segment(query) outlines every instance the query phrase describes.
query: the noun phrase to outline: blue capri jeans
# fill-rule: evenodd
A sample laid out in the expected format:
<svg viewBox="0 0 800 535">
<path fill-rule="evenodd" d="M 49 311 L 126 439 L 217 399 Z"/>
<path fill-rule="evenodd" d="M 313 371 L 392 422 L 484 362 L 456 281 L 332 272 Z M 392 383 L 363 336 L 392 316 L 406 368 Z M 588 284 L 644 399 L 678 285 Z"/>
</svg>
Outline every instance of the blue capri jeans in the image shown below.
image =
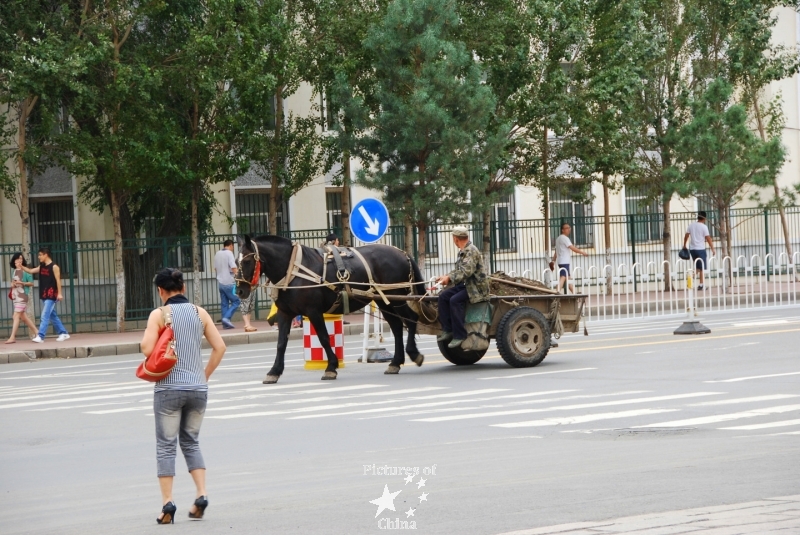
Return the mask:
<svg viewBox="0 0 800 535">
<path fill-rule="evenodd" d="M 179 441 L 189 472 L 198 469 L 205 469 L 205 465 L 199 446 L 198 438 L 207 402 L 207 390 L 165 390 L 154 393 L 154 410 L 156 429 L 157 463 L 157 477 L 175 476 L 175 470 L 176 446 Z"/>
</svg>

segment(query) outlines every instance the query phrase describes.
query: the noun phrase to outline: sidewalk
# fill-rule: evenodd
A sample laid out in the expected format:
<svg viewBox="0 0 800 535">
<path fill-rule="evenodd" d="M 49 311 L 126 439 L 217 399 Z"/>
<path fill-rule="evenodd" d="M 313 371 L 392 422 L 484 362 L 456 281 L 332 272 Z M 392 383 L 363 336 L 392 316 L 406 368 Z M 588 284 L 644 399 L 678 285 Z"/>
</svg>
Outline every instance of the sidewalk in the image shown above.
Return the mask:
<svg viewBox="0 0 800 535">
<path fill-rule="evenodd" d="M 626 517 L 596 522 L 581 522 L 510 532 L 500 535 L 586 535 L 615 534 L 658 535 L 695 533 L 699 535 L 761 535 L 770 533 L 783 534 L 800 533 L 800 495 L 795 495 L 742 503 L 665 512 Z"/>
<path fill-rule="evenodd" d="M 32 359 L 47 358 L 78 358 L 97 357 L 140 353 L 139 345 L 144 331 L 132 331 L 123 333 L 108 332 L 96 333 L 81 333 L 71 334 L 69 339 L 63 342 L 56 342 L 56 336 L 49 334 L 42 344 L 32 342 L 28 337 L 18 333 L 16 343 L 6 345 L 0 342 L 0 364 L 28 362 Z M 227 346 L 273 342 L 277 342 L 278 330 L 269 325 L 266 321 L 253 321 L 252 325 L 258 329 L 256 332 L 245 333 L 241 322 L 236 322 L 237 329 L 225 330 L 220 324 L 216 325 Z M 363 312 L 345 316 L 344 335 L 363 334 Z M 302 339 L 302 328 L 294 328 L 290 333 L 289 340 Z M 203 347 L 207 348 L 209 344 L 203 339 Z M 384 325 L 384 331 L 388 331 L 388 326 Z"/>
</svg>

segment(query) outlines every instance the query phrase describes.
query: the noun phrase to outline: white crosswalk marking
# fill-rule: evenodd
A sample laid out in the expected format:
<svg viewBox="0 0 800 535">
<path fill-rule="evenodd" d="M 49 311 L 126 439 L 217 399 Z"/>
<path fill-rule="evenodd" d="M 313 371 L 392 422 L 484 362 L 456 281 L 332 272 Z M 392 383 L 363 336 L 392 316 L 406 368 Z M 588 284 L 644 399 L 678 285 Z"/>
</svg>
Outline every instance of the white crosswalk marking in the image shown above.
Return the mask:
<svg viewBox="0 0 800 535">
<path fill-rule="evenodd" d="M 800 410 L 800 405 L 786 405 L 740 412 L 702 417 L 673 421 L 649 424 L 635 427 L 682 427 L 722 422 L 755 417 L 773 414 L 777 414 L 796 411 Z"/>
<path fill-rule="evenodd" d="M 502 391 L 506 389 L 485 389 L 481 390 L 447 394 L 441 394 L 392 399 L 378 401 L 356 402 L 333 405 L 326 405 L 314 407 L 308 407 L 279 411 L 268 411 L 220 416 L 214 416 L 210 418 L 227 419 L 262 416 L 289 415 L 304 412 L 313 412 L 328 411 L 337 409 L 384 404 L 399 404 L 413 400 L 435 399 L 445 397 L 460 397 L 474 395 L 478 392 L 491 392 Z M 310 418 L 347 415 L 396 410 L 396 406 L 377 409 L 367 409 L 355 411 L 331 413 L 309 416 L 305 418 Z M 401 405 L 402 408 L 425 407 L 463 403 L 460 400 L 410 405 Z M 299 416 L 288 419 L 299 419 Z"/>
<path fill-rule="evenodd" d="M 779 427 L 792 426 L 796 425 L 800 425 L 800 419 L 796 419 L 794 420 L 789 420 L 765 423 L 731 427 L 724 427 L 719 429 L 728 430 L 755 430 Z"/>
<path fill-rule="evenodd" d="M 749 403 L 763 401 L 772 401 L 782 399 L 793 398 L 800 397 L 800 395 L 777 394 L 775 395 L 771 395 L 750 397 L 710 401 L 691 404 L 688 406 L 712 406 L 745 403 Z"/>
<path fill-rule="evenodd" d="M 527 409 L 458 415 L 420 419 L 413 421 L 436 422 L 451 420 L 455 420 L 524 414 L 562 410 L 572 410 L 631 404 L 682 399 L 688 398 L 722 394 L 719 392 L 699 392 L 695 393 L 683 394 L 668 396 L 658 396 L 652 397 L 617 400 L 595 403 L 578 404 L 543 408 Z"/>
<path fill-rule="evenodd" d="M 591 414 L 576 416 L 552 418 L 522 422 L 518 422 L 499 424 L 492 424 L 492 427 L 512 428 L 550 426 L 559 425 L 566 425 L 596 421 L 601 420 L 625 418 L 669 412 L 674 412 L 679 409 L 640 409 L 611 413 Z"/>
<path fill-rule="evenodd" d="M 89 414 L 94 414 L 98 415 L 105 414 L 109 414 L 126 412 L 146 410 L 152 410 L 152 406 L 145 406 L 143 407 L 134 407 L 114 409 L 95 411 L 88 411 L 84 413 Z"/>
<path fill-rule="evenodd" d="M 477 378 L 480 380 L 503 379 L 512 379 L 537 375 L 541 375 L 573 372 L 595 370 L 598 368 L 592 368 L 581 368 L 575 369 L 561 370 L 538 372 L 524 373 L 520 374 L 499 376 L 485 377 Z"/>
<path fill-rule="evenodd" d="M 725 383 L 738 382 L 756 379 L 789 376 L 796 375 L 800 375 L 800 372 L 792 372 L 788 373 L 774 374 L 754 376 L 735 378 L 723 380 L 713 380 L 705 381 L 705 383 Z"/>
</svg>

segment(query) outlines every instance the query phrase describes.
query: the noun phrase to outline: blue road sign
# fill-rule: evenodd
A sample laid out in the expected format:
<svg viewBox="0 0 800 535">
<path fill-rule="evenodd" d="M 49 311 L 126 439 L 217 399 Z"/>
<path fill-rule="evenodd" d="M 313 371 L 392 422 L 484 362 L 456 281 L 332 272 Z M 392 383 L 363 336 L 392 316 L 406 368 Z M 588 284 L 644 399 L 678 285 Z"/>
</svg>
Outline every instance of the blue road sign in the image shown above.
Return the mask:
<svg viewBox="0 0 800 535">
<path fill-rule="evenodd" d="M 373 198 L 368 198 L 359 202 L 353 207 L 350 217 L 350 225 L 352 233 L 356 238 L 365 243 L 372 243 L 381 239 L 388 229 L 389 223 L 389 214 L 387 208 L 380 200 Z"/>
</svg>

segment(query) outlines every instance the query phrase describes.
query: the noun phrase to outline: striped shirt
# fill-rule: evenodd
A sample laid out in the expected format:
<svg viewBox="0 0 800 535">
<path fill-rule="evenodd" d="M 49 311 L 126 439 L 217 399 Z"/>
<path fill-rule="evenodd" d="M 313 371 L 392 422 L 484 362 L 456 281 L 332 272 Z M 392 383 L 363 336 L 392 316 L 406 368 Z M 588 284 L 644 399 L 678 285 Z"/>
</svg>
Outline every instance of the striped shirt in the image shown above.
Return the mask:
<svg viewBox="0 0 800 535">
<path fill-rule="evenodd" d="M 155 392 L 167 390 L 189 390 L 206 391 L 208 388 L 203 367 L 201 351 L 201 343 L 204 331 L 203 325 L 195 306 L 189 303 L 169 304 L 172 312 L 172 325 L 175 336 L 178 361 L 168 376 L 155 384 Z"/>
</svg>

